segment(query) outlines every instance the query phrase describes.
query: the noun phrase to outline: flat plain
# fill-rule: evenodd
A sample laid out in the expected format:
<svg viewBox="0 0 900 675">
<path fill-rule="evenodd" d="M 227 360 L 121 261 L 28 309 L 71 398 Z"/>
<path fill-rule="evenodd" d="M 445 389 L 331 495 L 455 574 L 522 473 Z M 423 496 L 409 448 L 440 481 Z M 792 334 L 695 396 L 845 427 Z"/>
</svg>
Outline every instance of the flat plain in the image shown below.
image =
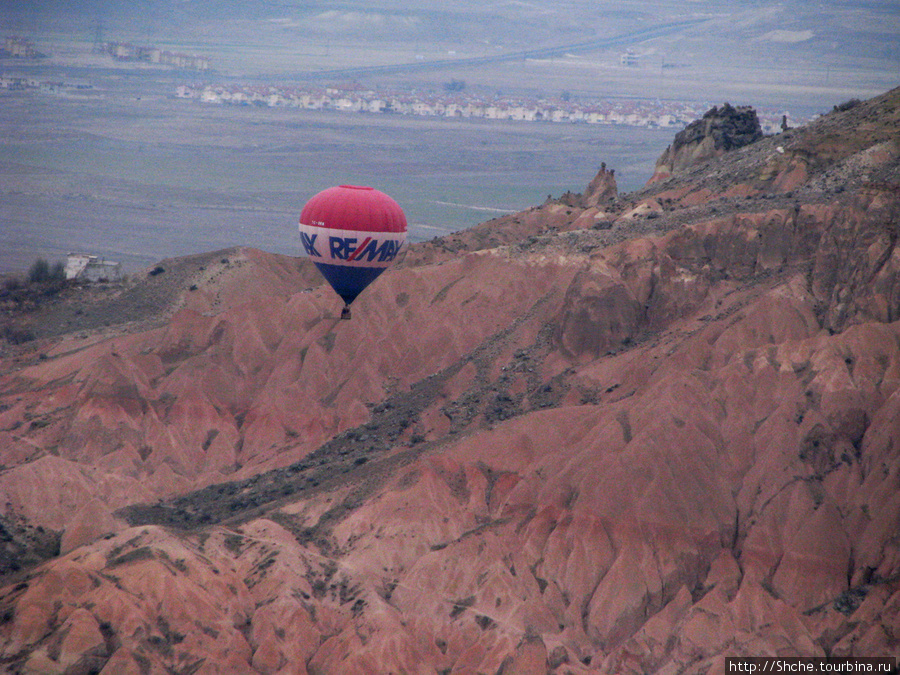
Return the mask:
<svg viewBox="0 0 900 675">
<path fill-rule="evenodd" d="M 300 252 L 295 223 L 305 201 L 317 191 L 339 183 L 366 183 L 394 195 L 407 212 L 413 241 L 472 226 L 497 215 L 539 204 L 549 195 L 583 190 L 602 162 L 616 169 L 620 191 L 642 187 L 675 131 L 617 126 L 458 120 L 246 107 L 214 107 L 174 98 L 180 83 L 347 85 L 439 93 L 452 80 L 481 95 L 572 96 L 579 99 L 633 99 L 753 105 L 806 118 L 849 99 L 872 97 L 898 84 L 900 15 L 893 0 L 835 0 L 823 3 L 653 0 L 624 3 L 544 0 L 540 2 L 449 2 L 437 7 L 425 0 L 396 5 L 385 0 L 279 3 L 214 0 L 196 4 L 149 0 L 144 3 L 42 1 L 0 6 L 0 30 L 29 37 L 47 58 L 34 62 L 0 59 L 0 73 L 87 83 L 93 88 L 76 96 L 0 90 L 0 271 L 24 270 L 37 255 L 56 260 L 72 249 L 120 260 L 129 271 L 165 257 L 244 244 L 291 255 Z M 210 57 L 213 69 L 201 74 L 115 61 L 95 49 L 102 38 Z M 624 52 L 634 57 L 634 67 L 622 67 Z M 387 69 L 360 76 L 360 68 Z"/>
<path fill-rule="evenodd" d="M 214 106 L 174 98 L 174 87 L 140 87 L 141 94 L 107 90 L 76 98 L 32 92 L 5 92 L 0 97 L 4 110 L 0 148 L 0 218 L 4 224 L 0 240 L 0 271 L 24 270 L 37 255 L 55 261 L 70 251 L 86 252 L 121 261 L 129 271 L 165 257 L 241 245 L 297 256 L 301 250 L 296 225 L 304 202 L 318 191 L 336 184 L 367 184 L 389 193 L 404 207 L 414 242 L 471 226 L 501 214 L 524 209 L 569 190 L 582 192 L 603 161 L 617 170 L 622 190 L 638 189 L 651 176 L 654 160 L 671 140 L 672 131 L 619 126 L 465 120 L 237 106 Z"/>
</svg>

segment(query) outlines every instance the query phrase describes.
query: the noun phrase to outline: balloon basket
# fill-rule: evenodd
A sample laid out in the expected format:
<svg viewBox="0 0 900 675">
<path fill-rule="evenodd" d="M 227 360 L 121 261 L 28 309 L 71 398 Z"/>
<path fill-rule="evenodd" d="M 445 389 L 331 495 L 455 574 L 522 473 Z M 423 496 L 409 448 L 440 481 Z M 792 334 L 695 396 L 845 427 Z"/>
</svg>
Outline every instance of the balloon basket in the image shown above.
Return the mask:
<svg viewBox="0 0 900 675">
<path fill-rule="evenodd" d="M 343 320 L 351 320 L 351 311 L 349 305 L 345 305 L 342 309 L 340 319 Z"/>
</svg>

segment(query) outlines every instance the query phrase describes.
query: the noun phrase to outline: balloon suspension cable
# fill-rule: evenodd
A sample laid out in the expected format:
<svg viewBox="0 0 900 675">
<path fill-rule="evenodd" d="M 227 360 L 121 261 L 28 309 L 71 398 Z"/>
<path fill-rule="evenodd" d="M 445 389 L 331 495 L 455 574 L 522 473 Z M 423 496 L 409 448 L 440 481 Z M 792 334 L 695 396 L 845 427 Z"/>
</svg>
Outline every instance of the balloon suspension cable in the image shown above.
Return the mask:
<svg viewBox="0 0 900 675">
<path fill-rule="evenodd" d="M 351 310 L 349 304 L 345 304 L 341 312 L 340 320 L 351 320 Z"/>
</svg>

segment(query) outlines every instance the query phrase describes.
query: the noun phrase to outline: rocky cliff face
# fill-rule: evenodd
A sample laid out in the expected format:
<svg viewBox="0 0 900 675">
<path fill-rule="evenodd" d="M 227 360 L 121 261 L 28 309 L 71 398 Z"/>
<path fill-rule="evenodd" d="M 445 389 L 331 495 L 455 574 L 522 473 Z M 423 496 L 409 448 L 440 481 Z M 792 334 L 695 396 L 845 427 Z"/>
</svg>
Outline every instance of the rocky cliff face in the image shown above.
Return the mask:
<svg viewBox="0 0 900 675">
<path fill-rule="evenodd" d="M 303 262 L 246 248 L 159 263 L 164 270 L 96 305 L 76 294 L 13 320 L 38 339 L 4 347 L 0 402 L 3 586 L 0 590 L 0 662 L 9 672 L 554 673 L 720 672 L 726 655 L 897 655 L 900 630 L 900 492 L 900 189 L 900 89 L 802 128 L 762 140 L 650 184 L 641 192 L 589 202 L 571 195 L 414 248 L 357 300 L 352 321 L 339 321 L 340 303 Z M 131 310 L 119 324 L 102 311 L 112 303 Z"/>
<path fill-rule="evenodd" d="M 655 172 L 652 181 L 659 180 L 690 166 L 721 155 L 731 150 L 745 146 L 761 139 L 763 134 L 756 112 L 752 107 L 734 107 L 726 102 L 721 108 L 714 107 L 705 113 L 702 118 L 691 123 L 683 130 L 676 134 L 674 141 L 664 152 L 657 161 Z"/>
</svg>

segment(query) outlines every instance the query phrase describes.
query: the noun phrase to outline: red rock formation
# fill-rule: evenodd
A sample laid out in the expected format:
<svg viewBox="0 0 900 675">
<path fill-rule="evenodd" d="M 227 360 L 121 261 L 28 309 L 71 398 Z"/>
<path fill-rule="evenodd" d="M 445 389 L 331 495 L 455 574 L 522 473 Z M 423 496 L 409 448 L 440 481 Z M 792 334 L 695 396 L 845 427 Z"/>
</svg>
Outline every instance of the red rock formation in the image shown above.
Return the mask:
<svg viewBox="0 0 900 675">
<path fill-rule="evenodd" d="M 658 160 L 651 182 L 662 180 L 691 166 L 762 139 L 763 134 L 755 110 L 750 107 L 733 107 L 726 102 L 721 109 L 714 107 L 705 113 L 701 119 L 694 121 L 676 135 L 672 144 L 668 146 Z"/>
<path fill-rule="evenodd" d="M 900 114 L 900 89 L 789 133 L 810 158 L 789 200 L 764 140 L 723 156 L 714 176 L 691 171 L 601 206 L 556 200 L 413 250 L 359 298 L 352 322 L 339 321 L 340 301 L 296 260 L 244 249 L 163 262 L 166 271 L 108 301 L 158 303 L 128 324 L 57 332 L 5 350 L 0 385 L 2 572 L 0 602 L 0 663 L 10 672 L 555 673 L 724 672 L 724 658 L 736 655 L 896 655 L 900 622 L 900 557 L 895 540 L 900 508 L 900 251 L 900 156 L 884 138 Z M 856 120 L 868 121 L 860 134 L 825 135 Z M 866 179 L 847 169 L 868 165 Z M 41 316 L 64 316 L 62 305 Z"/>
<path fill-rule="evenodd" d="M 614 176 L 615 176 L 614 169 L 607 170 L 604 162 L 598 173 L 588 186 L 581 205 L 587 208 L 604 206 L 617 197 L 618 193 L 617 185 Z"/>
</svg>

